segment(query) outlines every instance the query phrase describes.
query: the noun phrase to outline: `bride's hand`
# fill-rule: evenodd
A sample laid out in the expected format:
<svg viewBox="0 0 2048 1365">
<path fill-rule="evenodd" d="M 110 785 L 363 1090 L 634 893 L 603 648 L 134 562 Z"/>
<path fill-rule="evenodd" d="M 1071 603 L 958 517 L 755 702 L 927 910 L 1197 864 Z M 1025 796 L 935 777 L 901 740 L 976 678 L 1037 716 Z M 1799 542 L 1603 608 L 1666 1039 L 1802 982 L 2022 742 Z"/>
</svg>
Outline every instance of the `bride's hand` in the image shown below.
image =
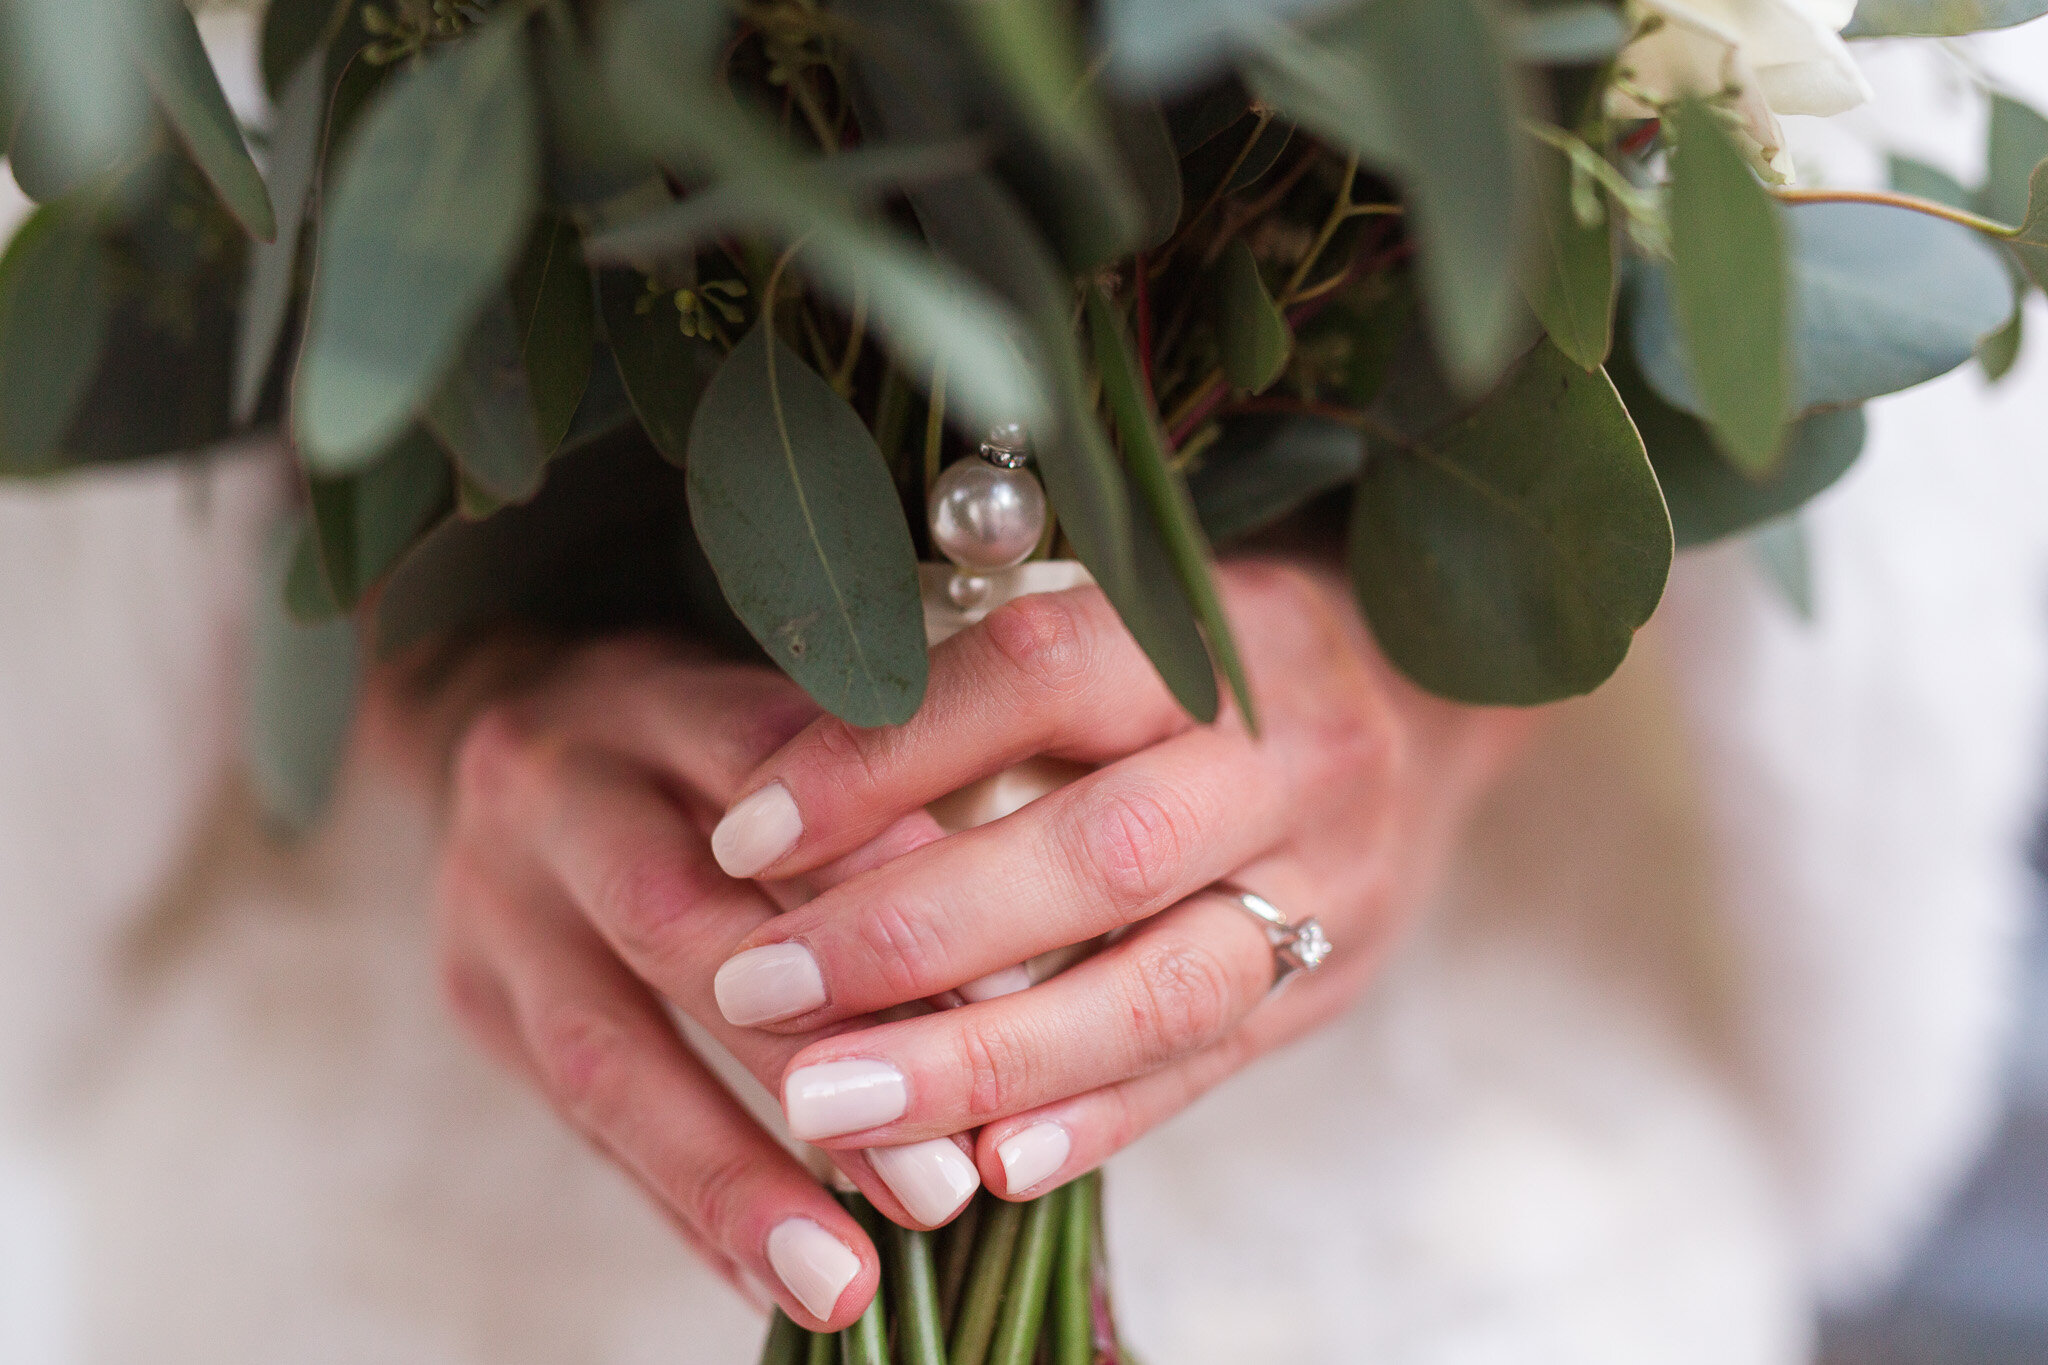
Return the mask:
<svg viewBox="0 0 2048 1365">
<path fill-rule="evenodd" d="M 896 856 L 754 930 L 719 971 L 718 998 L 731 1021 L 785 1036 L 812 1032 L 958 987 L 1057 947 L 1129 930 L 1107 950 L 1030 989 L 922 1017 L 839 1030 L 794 1052 L 782 1077 L 785 1108 L 796 1133 L 834 1149 L 974 1133 L 983 1183 L 1005 1197 L 1030 1197 L 1091 1168 L 1256 1056 L 1343 1010 L 1365 983 L 1391 932 L 1425 892 L 1462 818 L 1531 723 L 1527 713 L 1458 707 L 1423 695 L 1386 666 L 1334 575 L 1255 561 L 1220 571 L 1263 727 L 1255 740 L 1233 715 L 1208 727 L 1191 725 L 1094 588 L 1019 599 L 937 650 L 925 704 L 906 726 L 863 731 L 823 717 L 745 779 L 712 844 L 730 875 L 787 879 L 830 864 L 932 800 L 1030 755 L 1045 754 L 1106 766 L 1005 818 Z M 1295 921 L 1318 917 L 1335 947 L 1327 966 L 1269 997 L 1275 956 L 1247 911 L 1207 889 L 1226 877 L 1262 894 Z"/>
<path fill-rule="evenodd" d="M 820 713 L 796 687 L 771 669 L 694 661 L 651 639 L 593 644 L 550 657 L 488 707 L 451 700 L 407 710 L 388 677 L 377 693 L 387 762 L 416 765 L 439 748 L 428 731 L 456 735 L 435 897 L 443 976 L 458 1013 L 499 1057 L 538 1087 L 556 1109 L 648 1191 L 668 1218 L 727 1278 L 766 1287 L 799 1323 L 814 1330 L 845 1328 L 870 1299 L 879 1274 L 877 1252 L 851 1216 L 743 1110 L 680 1038 L 663 1005 L 689 1014 L 771 1089 L 807 1038 L 730 1026 L 712 1003 L 712 973 L 740 942 L 796 899 L 789 883 L 769 889 L 723 876 L 710 855 L 707 832 L 749 771 Z M 951 1216 L 976 1186 L 974 1167 L 961 1146 L 946 1138 L 880 1159 L 842 1151 L 836 1161 L 883 1213 L 908 1226 L 931 1226 Z M 824 887 L 940 835 L 930 817 L 913 808 L 807 863 L 807 883 Z"/>
</svg>

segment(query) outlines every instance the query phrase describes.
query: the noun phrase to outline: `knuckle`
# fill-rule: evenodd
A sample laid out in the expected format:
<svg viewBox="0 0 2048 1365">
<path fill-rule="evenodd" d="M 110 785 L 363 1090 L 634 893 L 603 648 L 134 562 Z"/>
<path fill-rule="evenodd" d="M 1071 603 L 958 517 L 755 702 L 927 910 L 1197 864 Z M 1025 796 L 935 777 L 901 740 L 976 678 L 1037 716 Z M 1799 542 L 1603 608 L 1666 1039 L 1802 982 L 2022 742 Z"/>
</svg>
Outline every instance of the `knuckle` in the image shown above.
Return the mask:
<svg viewBox="0 0 2048 1365">
<path fill-rule="evenodd" d="M 685 1168 L 668 1173 L 662 1181 L 670 1200 L 685 1220 L 696 1226 L 704 1237 L 720 1247 L 731 1247 L 739 1240 L 733 1235 L 757 1189 L 758 1163 L 743 1152 L 709 1159 L 694 1151 L 685 1156 Z"/>
<path fill-rule="evenodd" d="M 613 1022 L 584 1008 L 561 1006 L 543 1012 L 533 1025 L 532 1054 L 544 1088 L 562 1113 L 582 1131 L 594 1137 L 611 1133 L 624 1124 L 635 1095 L 625 1037 Z"/>
<path fill-rule="evenodd" d="M 1033 1092 L 1036 1049 L 1014 1027 L 988 1022 L 964 1021 L 958 1036 L 959 1074 L 965 1077 L 964 1106 L 967 1118 L 977 1124 L 1001 1117 L 1023 1106 Z"/>
<path fill-rule="evenodd" d="M 1034 691 L 1062 696 L 1078 689 L 1089 671 L 1087 640 L 1082 621 L 1071 603 L 1060 594 L 1035 594 L 1010 601 L 990 614 L 983 623 L 985 635 L 1001 663 Z"/>
<path fill-rule="evenodd" d="M 947 944 L 931 918 L 886 898 L 861 907 L 855 919 L 855 938 L 873 966 L 879 981 L 901 1002 L 913 1000 L 938 988 L 948 955 Z"/>
<path fill-rule="evenodd" d="M 875 732 L 865 732 L 836 717 L 826 717 L 816 723 L 811 732 L 811 743 L 816 747 L 811 759 L 830 779 L 832 785 L 840 787 L 857 787 L 871 789 L 879 785 L 881 777 L 877 760 Z"/>
<path fill-rule="evenodd" d="M 1107 890 L 1114 903 L 1122 907 L 1147 907 L 1168 899 L 1178 882 L 1195 830 L 1195 815 L 1178 795 L 1169 795 L 1162 787 L 1104 786 L 1084 805 L 1077 823 L 1083 877 Z"/>
<path fill-rule="evenodd" d="M 591 913 L 609 927 L 625 957 L 638 962 L 657 961 L 666 956 L 674 942 L 677 926 L 712 893 L 718 879 L 711 868 L 671 847 L 650 847 L 622 856 L 599 873 L 592 890 Z"/>
<path fill-rule="evenodd" d="M 484 709 L 466 730 L 456 752 L 453 773 L 457 805 L 467 808 L 480 803 L 521 799 L 535 790 L 551 762 L 549 750 L 529 709 L 516 704 L 498 704 Z"/>
<path fill-rule="evenodd" d="M 1190 941 L 1151 945 L 1138 953 L 1128 1004 L 1134 1032 L 1146 1063 L 1154 1064 L 1202 1047 L 1224 1034 L 1235 1016 L 1233 1002 L 1238 994 L 1237 973 L 1210 949 Z"/>
</svg>

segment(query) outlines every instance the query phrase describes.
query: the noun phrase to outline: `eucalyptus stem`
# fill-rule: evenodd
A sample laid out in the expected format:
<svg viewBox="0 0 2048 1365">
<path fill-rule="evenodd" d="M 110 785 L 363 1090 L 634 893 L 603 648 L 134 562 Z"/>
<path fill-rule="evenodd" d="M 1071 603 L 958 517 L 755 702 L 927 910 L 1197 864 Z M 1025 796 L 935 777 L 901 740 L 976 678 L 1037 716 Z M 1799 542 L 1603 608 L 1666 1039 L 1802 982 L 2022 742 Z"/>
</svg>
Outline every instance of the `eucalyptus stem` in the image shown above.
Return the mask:
<svg viewBox="0 0 2048 1365">
<path fill-rule="evenodd" d="M 891 1365 L 885 1300 L 887 1296 L 879 1285 L 870 1303 L 859 1319 L 839 1334 L 843 1365 Z M 857 1194 L 842 1195 L 842 1201 L 878 1247 L 884 1243 L 884 1228 L 888 1224 L 866 1199 Z"/>
<path fill-rule="evenodd" d="M 938 478 L 943 447 L 947 377 L 945 365 L 942 361 L 934 370 L 928 406 L 924 443 L 924 491 L 928 498 Z"/>
<path fill-rule="evenodd" d="M 1026 1204 L 988 1365 L 1031 1365 L 1041 1332 L 1068 1189 L 1062 1188 Z"/>
<path fill-rule="evenodd" d="M 1096 1179 L 1093 1173 L 1076 1181 L 1066 1197 L 1054 1293 L 1055 1325 L 1053 1365 L 1092 1365 L 1095 1359 L 1093 1285 L 1096 1256 L 1095 1207 L 1087 1182 Z"/>
<path fill-rule="evenodd" d="M 1952 222 L 1986 235 L 2009 239 L 2017 237 L 2022 229 L 1935 201 L 1895 192 L 1867 190 L 1774 188 L 1770 193 L 1782 203 L 1865 203 L 1901 208 Z"/>
<path fill-rule="evenodd" d="M 932 1254 L 932 1235 L 928 1232 L 904 1229 L 892 1223 L 884 1229 L 891 1255 L 892 1297 L 898 1336 L 899 1365 L 947 1365 Z"/>
<path fill-rule="evenodd" d="M 839 1339 L 837 1335 L 829 1333 L 813 1334 L 809 1341 L 809 1351 L 804 1365 L 839 1365 Z"/>
<path fill-rule="evenodd" d="M 942 1322 L 949 1339 L 974 1260 L 973 1256 L 980 1227 L 991 1197 L 978 1191 L 961 1214 L 943 1230 L 939 1259 L 938 1294 Z"/>
<path fill-rule="evenodd" d="M 951 1341 L 949 1365 L 986 1365 L 1025 1210 L 1024 1204 L 998 1200 L 991 1202 L 983 1218 L 980 1235 L 975 1244 L 972 1270 Z"/>
<path fill-rule="evenodd" d="M 806 1365 L 811 1334 L 799 1326 L 778 1308 L 772 1315 L 769 1331 L 759 1359 L 759 1365 Z"/>
</svg>

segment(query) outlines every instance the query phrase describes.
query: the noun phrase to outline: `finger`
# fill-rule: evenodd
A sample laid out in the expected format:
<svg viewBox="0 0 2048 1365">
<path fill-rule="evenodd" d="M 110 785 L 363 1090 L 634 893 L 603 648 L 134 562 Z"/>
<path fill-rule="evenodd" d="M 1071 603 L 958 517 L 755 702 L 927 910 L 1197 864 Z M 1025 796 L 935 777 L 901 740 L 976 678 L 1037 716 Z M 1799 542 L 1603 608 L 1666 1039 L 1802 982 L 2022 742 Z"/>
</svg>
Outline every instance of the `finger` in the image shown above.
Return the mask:
<svg viewBox="0 0 2048 1365">
<path fill-rule="evenodd" d="M 1240 731 L 1206 728 L 1189 731 L 1071 783 L 1003 820 L 938 841 L 826 893 L 805 907 L 749 931 L 736 956 L 719 969 L 721 977 L 766 976 L 767 967 L 787 964 L 802 989 L 764 990 L 746 999 L 745 1021 L 758 1027 L 800 1031 L 940 994 L 1050 950 L 1086 941 L 1162 910 L 1266 853 L 1285 835 L 1295 795 L 1293 766 L 1283 749 L 1251 742 Z"/>
<path fill-rule="evenodd" d="M 500 818 L 525 831 L 542 873 L 613 949 L 631 972 L 696 1022 L 772 1092 L 800 1039 L 786 1039 L 726 1023 L 712 983 L 715 969 L 738 939 L 776 915 L 773 907 L 754 886 L 726 878 L 711 861 L 704 839 L 673 801 L 638 769 L 586 750 L 543 744 L 511 751 L 496 765 L 477 758 L 464 778 L 496 793 Z M 872 1159 L 849 1158 L 841 1168 L 886 1216 L 907 1226 L 932 1228 L 952 1218 L 978 1185 L 978 1177 L 961 1147 L 947 1140 Z"/>
<path fill-rule="evenodd" d="M 1228 1035 L 1266 995 L 1273 981 L 1273 955 L 1261 927 L 1238 904 L 1219 894 L 1200 894 L 1160 915 L 1098 955 L 1035 988 L 979 1004 L 829 1037 L 808 1046 L 795 1057 L 783 1083 L 784 1107 L 794 1133 L 808 1141 L 860 1146 L 953 1133 L 1149 1072 L 1201 1051 Z M 882 1094 L 897 1100 L 892 1113 L 877 1101 Z"/>
<path fill-rule="evenodd" d="M 490 918 L 498 936 L 494 956 L 521 1040 L 547 1096 L 566 1118 L 650 1190 L 697 1236 L 765 1284 L 773 1285 L 782 1308 L 811 1331 L 837 1330 L 856 1319 L 879 1285 L 879 1256 L 856 1223 L 780 1146 L 767 1136 L 685 1047 L 655 1000 L 591 931 L 565 911 L 557 914 L 501 914 Z"/>
<path fill-rule="evenodd" d="M 903 726 L 863 729 L 828 716 L 815 721 L 744 782 L 747 795 L 726 812 L 712 839 L 720 864 L 734 877 L 789 876 L 845 855 L 902 815 L 1038 753 L 1096 763 L 1143 747 L 1190 725 L 1099 590 L 1084 588 L 1014 600 L 934 650 L 928 693 L 915 716 Z"/>
<path fill-rule="evenodd" d="M 987 1187 L 1002 1199 L 1031 1199 L 1095 1168 L 1261 1056 L 1302 1035 L 1348 1006 L 1377 963 L 1374 955 L 1363 953 L 1353 960 L 1296 979 L 1253 1011 L 1238 1030 L 1190 1057 L 1146 1075 L 1129 1079 L 993 1122 L 978 1133 L 976 1156 Z"/>
</svg>

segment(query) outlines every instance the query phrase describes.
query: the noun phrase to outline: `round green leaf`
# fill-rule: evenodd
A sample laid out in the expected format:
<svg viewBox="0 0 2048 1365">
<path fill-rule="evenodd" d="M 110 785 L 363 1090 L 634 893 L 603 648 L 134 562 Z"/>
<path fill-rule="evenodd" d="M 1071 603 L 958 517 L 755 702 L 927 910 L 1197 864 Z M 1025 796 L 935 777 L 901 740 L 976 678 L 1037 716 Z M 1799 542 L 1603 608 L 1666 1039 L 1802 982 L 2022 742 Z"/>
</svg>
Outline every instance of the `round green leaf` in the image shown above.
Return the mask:
<svg viewBox="0 0 2048 1365">
<path fill-rule="evenodd" d="M 1909 210 L 1870 204 L 1806 204 L 1784 214 L 1790 237 L 1792 414 L 1853 405 L 1933 379 L 1970 359 L 1980 339 L 2005 325 L 2013 308 L 2013 280 L 1994 248 L 1968 229 Z M 1647 378 L 1667 400 L 1688 411 L 1706 411 L 1693 377 L 1702 367 L 1679 337 L 1664 271 L 1649 267 L 1639 274 L 1631 309 L 1635 354 Z M 1740 336 L 1724 336 L 1720 344 L 1737 352 L 1720 363 L 1742 365 Z"/>
<path fill-rule="evenodd" d="M 290 831 L 304 831 L 318 818 L 328 801 L 353 723 L 360 675 L 360 655 L 354 622 L 345 616 L 310 625 L 293 620 L 285 608 L 285 582 L 302 529 L 296 517 L 279 527 L 262 566 L 261 585 L 251 623 L 249 686 L 244 741 L 252 782 L 264 814 Z"/>
<path fill-rule="evenodd" d="M 360 473 L 334 478 L 312 475 L 309 480 L 312 527 L 321 574 L 328 593 L 339 610 L 351 610 L 448 509 L 452 484 L 448 459 L 426 431 L 415 427 L 388 453 Z"/>
<path fill-rule="evenodd" d="M 348 145 L 321 223 L 311 314 L 296 385 L 293 416 L 299 443 L 310 461 L 327 472 L 346 472 L 376 457 L 439 387 L 472 327 L 506 278 L 531 226 L 538 188 L 539 158 L 522 10 L 517 7 L 390 82 L 363 116 Z"/>
<path fill-rule="evenodd" d="M 1843 31 L 1844 37 L 1855 38 L 1890 36 L 1958 36 L 1981 31 L 2014 26 L 2048 14 L 2048 0 L 1859 0 L 1849 25 Z"/>
<path fill-rule="evenodd" d="M 299 255 L 301 229 L 318 162 L 331 87 L 324 45 L 307 55 L 282 92 L 270 148 L 270 171 L 277 217 L 274 239 L 256 244 L 249 255 L 237 326 L 233 409 L 236 422 L 247 422 L 255 412 L 271 370 L 290 308 Z"/>
<path fill-rule="evenodd" d="M 1355 497 L 1349 551 L 1354 588 L 1381 646 L 1401 671 L 1438 695 L 1477 704 L 1535 704 L 1589 691 L 1613 672 L 1661 596 L 1672 552 L 1671 525 L 1640 439 L 1606 375 L 1586 372 L 1546 341 L 1479 407 L 1413 437 L 1373 439 Z"/>
<path fill-rule="evenodd" d="M 1271 524 L 1314 497 L 1350 482 L 1360 471 L 1365 441 L 1357 428 L 1325 418 L 1302 415 L 1253 415 L 1226 422 L 1220 438 L 1203 453 L 1200 466 L 1190 477 L 1189 486 L 1202 526 L 1213 543 L 1223 543 Z"/>
<path fill-rule="evenodd" d="M 825 708 L 855 725 L 901 724 L 914 713 L 925 692 L 927 661 L 914 548 L 888 467 L 858 414 L 763 322 L 736 346 L 702 395 L 690 430 L 687 469 L 691 521 L 729 604 L 766 651 Z"/>
<path fill-rule="evenodd" d="M 1790 514 L 1838 480 L 1858 458 L 1865 440 L 1866 422 L 1861 407 L 1818 412 L 1792 423 L 1779 461 L 1767 476 L 1754 477 L 1737 470 L 1718 452 L 1704 425 L 1695 417 L 1669 405 L 1641 378 L 1628 347 L 1621 347 L 1608 371 L 1642 438 L 1666 500 L 1678 549 L 1717 540 Z"/>
</svg>

